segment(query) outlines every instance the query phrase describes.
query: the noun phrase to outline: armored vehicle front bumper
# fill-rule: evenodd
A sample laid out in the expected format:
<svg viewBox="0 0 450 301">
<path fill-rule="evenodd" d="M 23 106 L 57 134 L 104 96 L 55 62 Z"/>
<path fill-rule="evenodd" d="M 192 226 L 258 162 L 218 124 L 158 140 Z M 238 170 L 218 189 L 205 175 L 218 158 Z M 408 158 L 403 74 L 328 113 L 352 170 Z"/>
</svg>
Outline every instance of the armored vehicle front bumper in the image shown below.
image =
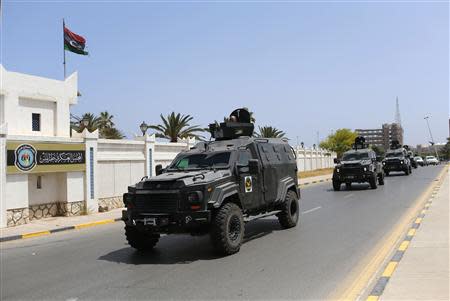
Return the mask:
<svg viewBox="0 0 450 301">
<path fill-rule="evenodd" d="M 335 168 L 333 175 L 333 181 L 345 182 L 347 183 L 354 182 L 358 182 L 360 183 L 369 181 L 373 176 L 373 172 L 367 167 L 359 165 L 360 166 L 349 166 L 351 167 L 342 166 L 338 168 Z"/>
<path fill-rule="evenodd" d="M 392 161 L 387 161 L 383 162 L 383 167 L 384 171 L 403 171 L 407 169 L 407 166 L 403 160 L 403 164 L 401 160 L 390 160 Z"/>
<path fill-rule="evenodd" d="M 189 232 L 189 231 L 210 223 L 211 219 L 211 212 L 209 211 L 182 212 L 166 213 L 149 213 L 139 212 L 132 210 L 122 210 L 122 219 L 127 225 L 145 228 L 151 228 L 154 232 L 166 233 Z"/>
</svg>

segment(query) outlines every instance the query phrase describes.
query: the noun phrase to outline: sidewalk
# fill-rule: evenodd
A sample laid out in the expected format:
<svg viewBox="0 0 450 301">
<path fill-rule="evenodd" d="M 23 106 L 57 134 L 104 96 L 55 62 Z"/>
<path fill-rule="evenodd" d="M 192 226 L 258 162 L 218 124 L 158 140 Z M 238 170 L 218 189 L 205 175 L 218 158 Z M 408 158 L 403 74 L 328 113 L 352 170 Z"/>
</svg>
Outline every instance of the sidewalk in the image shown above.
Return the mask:
<svg viewBox="0 0 450 301">
<path fill-rule="evenodd" d="M 31 221 L 30 223 L 13 227 L 4 228 L 0 228 L 0 241 L 12 240 L 24 238 L 20 236 L 31 237 L 45 235 L 47 235 L 51 233 L 82 228 L 115 222 L 121 218 L 121 208 L 105 212 L 88 215 L 67 217 L 54 217 Z"/>
<path fill-rule="evenodd" d="M 448 172 L 441 186 L 437 192 L 424 216 L 420 226 L 417 230 L 408 247 L 388 283 L 380 299 L 384 301 L 397 300 L 449 300 L 449 277 L 450 273 L 449 264 L 449 176 Z"/>
<path fill-rule="evenodd" d="M 329 174 L 311 177 L 304 178 L 300 178 L 298 182 L 300 186 L 303 186 L 318 183 L 323 182 L 330 181 L 332 177 L 332 173 Z"/>
</svg>

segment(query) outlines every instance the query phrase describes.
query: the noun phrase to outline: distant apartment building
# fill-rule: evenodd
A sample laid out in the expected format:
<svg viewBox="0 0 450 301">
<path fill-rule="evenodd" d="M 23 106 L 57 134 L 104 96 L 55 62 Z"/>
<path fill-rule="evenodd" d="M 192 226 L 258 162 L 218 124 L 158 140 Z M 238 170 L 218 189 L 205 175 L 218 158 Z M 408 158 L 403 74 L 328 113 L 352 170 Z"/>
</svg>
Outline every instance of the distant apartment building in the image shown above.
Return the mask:
<svg viewBox="0 0 450 301">
<path fill-rule="evenodd" d="M 389 149 L 391 142 L 395 140 L 399 141 L 400 144 L 403 144 L 403 129 L 400 125 L 396 123 L 390 124 L 383 124 L 381 128 L 375 129 L 356 129 L 357 134 L 364 137 L 366 139 L 366 143 L 379 147 L 383 148 L 385 150 Z"/>
</svg>

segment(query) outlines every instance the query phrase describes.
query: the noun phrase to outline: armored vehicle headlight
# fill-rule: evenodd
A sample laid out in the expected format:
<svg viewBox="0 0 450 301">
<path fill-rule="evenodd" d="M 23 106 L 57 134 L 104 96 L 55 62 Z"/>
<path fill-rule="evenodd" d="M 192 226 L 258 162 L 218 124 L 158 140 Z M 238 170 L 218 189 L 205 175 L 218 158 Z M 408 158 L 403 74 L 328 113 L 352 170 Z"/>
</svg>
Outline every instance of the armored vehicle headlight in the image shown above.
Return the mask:
<svg viewBox="0 0 450 301">
<path fill-rule="evenodd" d="M 367 167 L 364 167 L 364 171 L 367 171 Z"/>
<path fill-rule="evenodd" d="M 203 199 L 203 193 L 200 191 L 195 191 L 188 193 L 187 197 L 188 201 L 188 202 L 193 203 L 198 203 L 202 201 Z"/>
<path fill-rule="evenodd" d="M 338 169 L 337 167 L 336 172 L 339 173 L 340 171 L 339 167 Z"/>
<path fill-rule="evenodd" d="M 404 164 L 404 161 L 402 160 L 399 162 L 402 164 Z"/>
<path fill-rule="evenodd" d="M 386 162 L 384 161 L 381 163 L 384 165 L 386 165 Z"/>
</svg>

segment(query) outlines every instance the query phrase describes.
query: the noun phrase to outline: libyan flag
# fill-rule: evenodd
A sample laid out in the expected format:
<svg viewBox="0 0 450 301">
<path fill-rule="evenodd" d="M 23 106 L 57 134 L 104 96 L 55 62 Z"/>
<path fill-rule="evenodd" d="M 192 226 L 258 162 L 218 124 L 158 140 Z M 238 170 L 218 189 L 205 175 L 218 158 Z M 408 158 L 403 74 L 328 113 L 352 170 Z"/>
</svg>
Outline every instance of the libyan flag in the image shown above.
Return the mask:
<svg viewBox="0 0 450 301">
<path fill-rule="evenodd" d="M 84 55 L 88 55 L 88 52 L 84 50 L 86 41 L 83 37 L 72 32 L 67 28 L 64 25 L 64 49 L 78 54 Z"/>
</svg>

